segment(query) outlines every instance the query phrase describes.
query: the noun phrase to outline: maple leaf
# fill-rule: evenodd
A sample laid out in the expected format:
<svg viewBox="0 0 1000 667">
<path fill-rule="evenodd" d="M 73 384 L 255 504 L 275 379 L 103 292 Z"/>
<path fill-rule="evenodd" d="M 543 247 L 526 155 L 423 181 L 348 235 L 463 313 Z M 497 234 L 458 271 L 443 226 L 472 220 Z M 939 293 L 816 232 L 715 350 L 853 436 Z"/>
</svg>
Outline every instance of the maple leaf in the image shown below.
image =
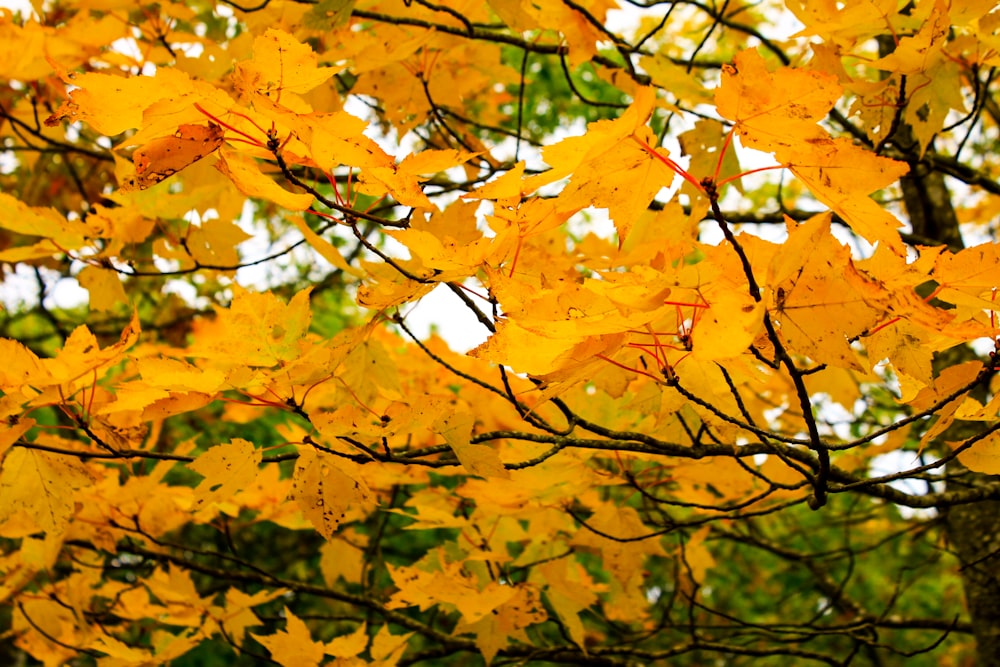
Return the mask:
<svg viewBox="0 0 1000 667">
<path fill-rule="evenodd" d="M 947 3 L 942 0 L 935 0 L 930 16 L 916 34 L 900 38 L 893 52 L 873 62 L 874 67 L 903 74 L 911 75 L 927 70 L 932 63 L 940 57 L 950 26 Z"/>
<path fill-rule="evenodd" d="M 435 427 L 448 443 L 463 466 L 470 474 L 479 476 L 509 478 L 509 474 L 504 467 L 496 451 L 485 445 L 477 445 L 469 443 L 475 419 L 471 412 L 465 412 L 445 415 L 435 422 Z"/>
<path fill-rule="evenodd" d="M 25 386 L 43 386 L 49 383 L 51 376 L 40 358 L 22 343 L 8 338 L 0 338 L 0 353 L 7 362 L 0 368 L 0 387 L 5 393 L 14 391 Z"/>
<path fill-rule="evenodd" d="M 639 543 L 641 547 L 627 548 L 624 542 L 609 540 L 582 528 L 572 541 L 573 544 L 593 547 L 600 550 L 613 577 L 624 585 L 642 576 L 643 566 L 647 557 L 666 553 L 657 540 L 646 540 Z M 649 532 L 636 511 L 629 507 L 617 507 L 604 503 L 594 511 L 587 524 L 602 533 L 625 539 L 633 538 Z"/>
<path fill-rule="evenodd" d="M 258 466 L 261 460 L 261 452 L 246 440 L 237 438 L 227 445 L 221 445 L 211 448 L 196 459 L 189 467 L 205 478 L 194 491 L 195 507 L 199 508 L 224 499 L 228 500 L 243 488 L 252 484 L 256 480 Z"/>
<path fill-rule="evenodd" d="M 417 606 L 423 610 L 438 604 L 452 605 L 467 622 L 474 623 L 488 616 L 496 609 L 514 598 L 518 593 L 516 587 L 502 586 L 492 581 L 482 588 L 472 579 L 461 574 L 459 564 L 442 564 L 442 570 L 430 571 L 407 567 L 389 567 L 389 571 L 398 590 L 393 596 L 389 604 L 389 608 L 404 608 L 408 606 Z"/>
<path fill-rule="evenodd" d="M 389 232 L 391 236 L 406 246 L 414 257 L 420 260 L 422 265 L 435 271 L 433 278 L 438 281 L 458 280 L 473 274 L 495 250 L 494 243 L 483 235 L 476 227 L 474 213 L 478 207 L 474 202 L 456 202 L 443 211 L 432 213 L 427 221 L 414 220 L 407 230 Z"/>
<path fill-rule="evenodd" d="M 337 72 L 339 68 L 318 66 L 318 57 L 309 46 L 301 43 L 285 31 L 271 28 L 253 40 L 253 59 L 237 63 L 233 76 L 235 88 L 243 94 L 259 95 L 281 101 L 283 93 L 299 94 L 308 92 L 326 81 Z M 290 104 L 287 95 L 284 103 Z"/>
<path fill-rule="evenodd" d="M 940 567 L 938 533 L 921 529 L 933 507 L 961 563 L 989 563 L 990 476 L 997 471 L 998 245 L 981 241 L 997 214 L 993 69 L 1000 64 L 996 2 L 788 0 L 787 7 L 687 4 L 653 15 L 610 0 L 499 0 L 483 3 L 272 2 L 214 12 L 192 3 L 36 3 L 35 11 L 0 10 L 0 280 L 4 286 L 0 350 L 0 596 L 10 607 L 10 659 L 43 663 L 164 664 L 237 650 L 285 665 L 391 665 L 428 658 L 443 665 L 520 660 L 717 662 L 752 649 L 775 660 L 839 661 L 841 644 L 862 641 L 873 662 L 916 651 L 959 664 L 997 655 L 990 636 L 943 642 L 932 632 L 964 613 L 973 630 L 990 622 L 958 598 L 991 600 L 973 568 Z M 888 608 L 913 626 L 870 642 L 841 620 Z M 429 336 L 418 325 L 442 282 L 453 294 Z M 467 355 L 446 343 L 464 318 L 482 326 Z M 826 570 L 835 574 L 838 614 L 815 613 L 831 605 Z M 900 592 L 898 572 L 912 573 L 911 593 Z M 759 164 L 748 150 L 773 154 L 774 165 Z M 761 628 L 782 626 L 795 645 Z M 779 34 L 797 19 L 799 35 Z"/>
<path fill-rule="evenodd" d="M 62 250 L 75 250 L 83 246 L 85 237 L 89 231 L 86 226 L 78 221 L 69 220 L 51 208 L 29 206 L 9 194 L 0 192 L 0 228 L 20 234 L 41 237 L 41 240 L 30 246 L 4 249 L 0 254 L 0 261 L 15 262 L 50 256 Z"/>
<path fill-rule="evenodd" d="M 293 479 L 292 496 L 305 516 L 325 538 L 332 538 L 342 523 L 354 517 L 365 514 L 372 509 L 374 497 L 364 480 L 356 473 L 350 474 L 343 469 L 348 467 L 348 462 L 323 452 L 318 452 L 306 445 L 300 449 Z"/>
<path fill-rule="evenodd" d="M 119 75 L 93 72 L 67 75 L 67 83 L 75 87 L 69 98 L 45 121 L 47 125 L 54 125 L 65 119 L 85 122 L 96 131 L 109 136 L 117 135 L 127 130 L 140 127 L 143 123 L 143 112 L 146 107 L 161 99 L 178 97 L 195 92 L 195 85 L 189 76 L 178 70 L 170 68 L 160 68 L 153 77 L 142 76 L 126 77 Z M 144 104 L 135 104 L 140 99 Z"/>
<path fill-rule="evenodd" d="M 607 208 L 618 229 L 620 239 L 624 240 L 635 221 L 661 188 L 669 187 L 676 173 L 666 164 L 667 149 L 651 149 L 652 133 L 643 126 L 653 110 L 655 95 L 650 88 L 638 91 L 632 105 L 618 118 L 612 121 L 599 121 L 589 125 L 587 133 L 582 136 L 569 138 L 542 150 L 543 158 L 553 169 L 525 180 L 525 190 L 531 191 L 572 173 L 570 183 L 557 200 L 557 210 L 573 213 L 589 205 Z"/>
<path fill-rule="evenodd" d="M 521 585 L 512 588 L 513 596 L 497 609 L 495 614 L 487 614 L 472 622 L 463 620 L 455 628 L 456 633 L 469 632 L 476 634 L 476 644 L 488 664 L 492 662 L 499 650 L 509 645 L 512 638 L 527 643 L 531 642 L 524 629 L 544 620 L 545 615 L 538 591 L 535 587 Z"/>
<path fill-rule="evenodd" d="M 295 615 L 286 607 L 283 612 L 286 622 L 286 629 L 271 635 L 264 635 L 250 634 L 268 650 L 273 660 L 284 667 L 318 667 L 324 655 L 324 648 L 323 644 L 312 639 L 310 631 L 303 621 Z"/>
<path fill-rule="evenodd" d="M 592 580 L 584 568 L 574 561 L 558 561 L 543 564 L 538 569 L 539 579 L 546 585 L 544 596 L 565 625 L 573 641 L 579 646 L 585 645 L 585 630 L 579 615 L 598 601 L 598 593 L 606 590 L 606 586 L 598 584 Z"/>
<path fill-rule="evenodd" d="M 80 488 L 91 481 L 91 474 L 81 462 L 42 451 L 20 447 L 6 453 L 0 472 L 0 493 L 3 497 L 2 519 L 9 518 L 14 512 L 23 511 L 33 520 L 38 529 L 51 533 L 60 534 L 65 531 L 74 512 L 74 489 Z"/>
<path fill-rule="evenodd" d="M 127 303 L 128 299 L 117 273 L 109 269 L 92 266 L 87 266 L 76 276 L 81 286 L 90 292 L 90 307 L 95 310 L 111 310 L 119 303 Z"/>
<path fill-rule="evenodd" d="M 192 627 L 199 627 L 203 618 L 208 612 L 210 602 L 199 594 L 190 573 L 185 569 L 170 565 L 166 569 L 159 569 L 150 577 L 144 580 L 144 584 L 150 595 L 162 604 L 159 614 L 164 623 Z"/>
<path fill-rule="evenodd" d="M 340 658 L 350 658 L 358 656 L 364 652 L 367 647 L 369 640 L 366 626 L 363 622 L 353 633 L 337 637 L 326 643 L 324 647 L 324 653 L 330 655 Z"/>
<path fill-rule="evenodd" d="M 817 198 L 842 216 L 859 235 L 873 242 L 879 241 L 901 253 L 902 247 L 896 230 L 900 223 L 895 217 L 864 196 L 894 182 L 909 170 L 906 164 L 867 152 L 846 139 L 831 139 L 826 131 L 817 124 L 831 109 L 843 91 L 835 77 L 821 72 L 788 68 L 782 68 L 773 73 L 768 70 L 764 60 L 756 51 L 746 50 L 737 55 L 733 65 L 724 70 L 722 84 L 716 92 L 716 103 L 720 114 L 736 122 L 735 127 L 745 145 L 775 154 L 776 158 L 803 180 Z"/>
<path fill-rule="evenodd" d="M 218 308 L 216 322 L 211 325 L 206 323 L 189 351 L 191 355 L 226 360 L 251 366 L 269 367 L 297 356 L 299 341 L 306 335 L 311 319 L 308 290 L 299 291 L 287 304 L 282 303 L 270 292 L 261 294 L 237 289 L 229 309 Z"/>
<path fill-rule="evenodd" d="M 224 150 L 220 152 L 220 158 L 215 164 L 216 168 L 230 179 L 239 191 L 247 195 L 267 199 L 289 210 L 304 210 L 310 207 L 313 201 L 313 195 L 306 193 L 295 193 L 287 191 L 263 173 L 251 157 Z"/>
<path fill-rule="evenodd" d="M 133 162 L 137 171 L 134 180 L 126 183 L 123 189 L 134 187 L 144 189 L 156 184 L 216 151 L 223 144 L 223 133 L 221 127 L 210 122 L 207 126 L 192 124 L 181 125 L 172 136 L 157 139 L 145 144 L 133 153 Z"/>
<path fill-rule="evenodd" d="M 823 138 L 827 134 L 816 123 L 826 116 L 842 93 L 842 89 L 834 76 L 821 72 L 789 68 L 781 68 L 772 73 L 761 55 L 755 50 L 745 50 L 737 54 L 732 65 L 724 66 L 722 83 L 715 93 L 715 104 L 720 115 L 733 121 L 744 145 L 766 151 L 775 151 L 797 147 L 809 141 Z"/>
<path fill-rule="evenodd" d="M 770 269 L 773 303 L 770 307 L 781 327 L 781 332 L 794 350 L 821 362 L 858 370 L 862 367 L 848 339 L 866 332 L 883 318 L 888 308 L 889 297 L 879 285 L 869 280 L 853 267 L 848 249 L 835 241 L 829 233 L 830 215 L 815 217 L 791 231 L 783 253 L 775 258 Z"/>
<path fill-rule="evenodd" d="M 376 664 L 388 666 L 397 664 L 407 648 L 413 633 L 391 634 L 388 624 L 382 626 L 378 633 L 372 639 L 370 652 Z"/>
</svg>

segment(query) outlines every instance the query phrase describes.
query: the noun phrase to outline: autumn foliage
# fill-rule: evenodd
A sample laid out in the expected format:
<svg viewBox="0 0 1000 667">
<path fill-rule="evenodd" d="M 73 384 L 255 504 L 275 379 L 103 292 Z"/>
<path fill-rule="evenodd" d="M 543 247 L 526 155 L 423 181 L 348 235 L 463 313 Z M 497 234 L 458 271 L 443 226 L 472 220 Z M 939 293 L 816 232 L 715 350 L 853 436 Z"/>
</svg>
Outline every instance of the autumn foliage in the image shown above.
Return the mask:
<svg viewBox="0 0 1000 667">
<path fill-rule="evenodd" d="M 964 664 L 1000 653 L 1000 442 L 998 196 L 1000 17 L 992 2 L 647 2 L 600 0 L 159 2 L 36 2 L 33 10 L 0 10 L 0 256 L 5 310 L 0 315 L 0 661 L 53 665 L 658 664 Z M 478 344 L 467 352 L 446 343 L 458 327 L 478 331 Z M 438 334 L 417 326 L 435 301 Z"/>
</svg>

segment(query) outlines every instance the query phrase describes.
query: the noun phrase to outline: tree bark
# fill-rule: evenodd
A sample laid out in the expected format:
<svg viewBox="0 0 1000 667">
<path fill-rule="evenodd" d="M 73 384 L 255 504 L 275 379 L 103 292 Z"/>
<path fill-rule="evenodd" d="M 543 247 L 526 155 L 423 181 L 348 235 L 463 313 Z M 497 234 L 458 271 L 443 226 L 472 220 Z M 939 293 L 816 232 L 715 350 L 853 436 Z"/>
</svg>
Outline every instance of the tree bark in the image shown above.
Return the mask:
<svg viewBox="0 0 1000 667">
<path fill-rule="evenodd" d="M 974 503 L 941 509 L 948 539 L 952 550 L 960 563 L 960 570 L 966 601 L 977 646 L 978 665 L 1000 665 L 1000 501 L 983 501 Z M 892 144 L 910 158 L 911 172 L 901 180 L 904 207 L 914 235 L 929 242 L 941 243 L 956 251 L 964 247 L 956 213 L 943 175 L 928 168 L 926 162 L 919 161 L 917 148 L 909 125 L 901 122 L 892 138 Z M 949 491 L 995 483 L 997 476 L 973 473 L 956 461 L 948 465 Z M 957 422 L 938 438 L 931 448 L 939 453 L 949 451 L 948 441 L 962 440 L 980 430 L 983 425 Z M 944 352 L 948 365 L 976 358 L 975 352 L 969 347 Z"/>
<path fill-rule="evenodd" d="M 1000 665 L 1000 501 L 982 501 L 940 509 L 950 547 L 960 563 L 960 573 L 976 644 L 978 664 L 982 666 Z M 932 162 L 924 160 L 910 125 L 904 119 L 905 106 L 898 109 L 894 132 L 887 143 L 910 164 L 910 172 L 901 181 L 904 209 L 915 238 L 945 245 L 956 252 L 965 247 L 952 199 L 943 174 L 930 168 Z M 948 464 L 946 485 L 950 491 L 995 483 L 997 477 L 969 471 L 957 461 Z M 947 441 L 961 440 L 973 434 L 983 425 L 956 422 L 930 446 L 932 450 L 941 453 L 951 451 Z M 975 351 L 968 346 L 942 352 L 935 365 L 946 366 L 977 358 Z M 895 41 L 883 36 L 879 41 L 881 55 L 887 55 L 895 49 Z M 933 140 L 925 152 L 932 154 L 934 150 Z"/>
<path fill-rule="evenodd" d="M 949 508 L 944 515 L 949 540 L 954 552 L 962 564 L 961 572 L 966 600 L 977 645 L 978 665 L 1000 665 L 1000 555 L 1000 501 L 986 501 L 977 503 Z M 988 481 L 987 476 L 969 472 L 969 483 L 980 484 Z"/>
</svg>

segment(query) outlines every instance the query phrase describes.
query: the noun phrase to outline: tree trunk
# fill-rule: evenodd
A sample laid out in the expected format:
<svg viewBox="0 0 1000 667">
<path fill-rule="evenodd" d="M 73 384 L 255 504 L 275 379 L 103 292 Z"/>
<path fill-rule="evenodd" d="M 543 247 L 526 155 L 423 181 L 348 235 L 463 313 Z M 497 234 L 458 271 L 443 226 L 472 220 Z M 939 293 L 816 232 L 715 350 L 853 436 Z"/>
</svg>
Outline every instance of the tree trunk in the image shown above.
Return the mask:
<svg viewBox="0 0 1000 667">
<path fill-rule="evenodd" d="M 977 644 L 978 661 L 980 665 L 1000 665 L 1000 554 L 1000 501 L 984 501 L 971 504 L 949 508 L 944 515 L 950 544 L 962 565 L 961 571 L 966 599 Z M 988 477 L 977 473 L 969 473 L 967 481 L 974 485 L 989 482 Z"/>
<path fill-rule="evenodd" d="M 967 605 L 977 645 L 978 665 L 1000 665 L 1000 501 L 982 501 L 974 503 L 941 509 L 947 535 L 953 552 L 961 564 L 961 573 Z M 901 181 L 904 206 L 916 239 L 945 244 L 956 252 L 964 246 L 952 200 L 942 174 L 928 169 L 925 163 L 917 162 L 918 150 L 909 125 L 901 122 L 891 141 L 896 148 L 911 158 L 911 173 Z M 970 472 L 956 461 L 948 465 L 948 490 L 981 486 L 996 482 L 996 476 Z M 977 432 L 969 428 L 972 424 L 956 423 L 937 439 L 931 449 L 940 452 L 949 451 L 947 441 L 960 440 Z M 944 352 L 949 364 L 976 358 L 975 352 L 969 347 Z"/>
</svg>

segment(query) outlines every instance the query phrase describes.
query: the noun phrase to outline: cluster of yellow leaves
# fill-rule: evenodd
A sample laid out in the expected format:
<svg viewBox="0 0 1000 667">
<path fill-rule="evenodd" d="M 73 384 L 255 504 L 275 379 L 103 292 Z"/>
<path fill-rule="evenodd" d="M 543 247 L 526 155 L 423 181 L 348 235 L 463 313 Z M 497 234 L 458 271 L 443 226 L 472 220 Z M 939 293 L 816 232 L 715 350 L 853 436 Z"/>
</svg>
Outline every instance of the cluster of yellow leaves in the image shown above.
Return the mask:
<svg viewBox="0 0 1000 667">
<path fill-rule="evenodd" d="M 488 661 L 554 614 L 576 646 L 587 646 L 586 612 L 599 603 L 610 619 L 641 626 L 649 621 L 645 566 L 664 558 L 686 567 L 685 591 L 692 592 L 715 563 L 703 529 L 675 548 L 652 536 L 642 514 L 608 492 L 632 477 L 692 505 L 748 502 L 763 486 L 755 472 L 793 488 L 801 476 L 774 455 L 758 465 L 684 459 L 667 469 L 648 453 L 625 453 L 613 462 L 503 433 L 544 434 L 524 416 L 560 423 L 554 396 L 602 426 L 681 443 L 698 423 L 735 443 L 742 432 L 729 415 L 764 424 L 775 405 L 789 404 L 790 389 L 757 359 L 774 359 L 777 339 L 794 358 L 825 366 L 815 377 L 844 406 L 884 360 L 893 366 L 912 408 L 928 407 L 977 376 L 977 368 L 962 366 L 932 377 L 931 355 L 959 343 L 997 335 L 991 321 L 1000 260 L 994 245 L 906 260 L 895 216 L 869 196 L 899 180 L 907 166 L 830 134 L 820 123 L 849 90 L 871 140 L 885 139 L 900 75 L 917 81 L 929 112 L 907 117 L 925 148 L 950 110 L 963 108 L 951 59 L 976 48 L 973 37 L 946 43 L 945 31 L 989 21 L 984 1 L 962 9 L 924 2 L 912 17 L 896 13 L 896 3 L 869 3 L 831 15 L 823 2 L 794 6 L 808 33 L 826 38 L 809 67 L 771 68 L 757 50 L 739 51 L 713 95 L 663 56 L 641 59 L 655 84 L 678 82 L 681 92 L 732 122 L 702 121 L 681 142 L 692 155 L 684 186 L 692 210 L 662 200 L 681 170 L 649 126 L 652 115 L 668 106 L 653 87 L 630 86 L 634 101 L 619 115 L 542 149 L 543 172 L 518 162 L 442 209 L 424 192 L 427 179 L 480 158 L 495 167 L 500 160 L 469 137 L 463 149 L 430 149 L 397 158 L 368 136 L 368 122 L 345 111 L 330 79 L 350 68 L 360 78 L 354 92 L 380 99 L 383 116 L 401 134 L 427 121 L 436 105 L 481 104 L 487 125 L 498 112 L 492 84 L 513 76 L 479 64 L 498 57 L 499 47 L 467 43 L 455 35 L 396 26 L 355 33 L 337 21 L 326 41 L 291 26 L 310 9 L 274 3 L 230 50 L 188 34 L 217 59 L 183 59 L 150 75 L 123 76 L 118 69 L 77 72 L 103 46 L 123 36 L 121 23 L 80 13 L 58 30 L 0 20 L 0 77 L 30 80 L 48 77 L 69 90 L 40 133 L 69 123 L 88 136 L 115 137 L 112 205 L 93 205 L 84 219 L 37 202 L 0 193 L 0 228 L 14 240 L 0 248 L 3 263 L 43 262 L 66 252 L 84 264 L 76 276 L 94 311 L 123 310 L 136 286 L 118 277 L 134 259 L 175 262 L 179 269 L 234 270 L 247 232 L 234 222 L 248 196 L 285 219 L 319 255 L 357 281 L 357 303 L 373 311 L 368 323 L 325 339 L 313 333 L 309 290 L 287 299 L 233 287 L 231 302 L 192 322 L 184 344 L 141 343 L 137 315 L 111 345 L 81 326 L 53 358 L 41 358 L 16 340 L 0 340 L 6 364 L 0 371 L 0 536 L 22 545 L 4 559 L 0 595 L 15 598 L 76 539 L 115 555 L 126 538 L 155 552 L 158 538 L 184 526 L 234 518 L 317 532 L 326 539 L 320 566 L 327 584 L 361 582 L 364 536 L 344 532 L 374 515 L 398 487 L 414 489 L 406 505 L 385 510 L 409 518 L 411 531 L 457 531 L 419 561 L 389 567 L 388 610 L 436 608 L 455 617 L 454 635 L 471 635 Z M 113 664 L 164 663 L 222 632 L 239 645 L 258 619 L 252 610 L 282 594 L 224 591 L 224 604 L 202 597 L 188 573 L 175 566 L 158 568 L 138 586 L 87 578 L 87 570 L 45 585 L 14 614 L 21 647 L 53 665 L 73 656 L 67 645 L 101 652 Z M 738 175 L 731 134 L 744 146 L 771 153 L 811 194 L 878 249 L 863 262 L 833 237 L 829 212 L 788 228 L 780 245 L 741 233 L 745 265 L 731 246 L 698 243 L 697 226 L 708 206 L 704 180 Z M 349 172 L 362 195 L 410 209 L 405 224 L 386 233 L 406 251 L 349 264 L 332 242 L 310 228 L 302 212 L 318 208 L 316 187 L 294 176 L 308 170 L 330 178 Z M 496 331 L 468 356 L 453 354 L 438 338 L 425 342 L 428 356 L 383 327 L 391 312 L 445 282 L 465 285 L 497 310 Z M 365 652 L 374 663 L 395 664 L 409 637 L 360 627 L 324 644 L 286 607 L 284 631 L 252 635 L 281 665 L 319 665 L 329 655 L 347 665 Z M 537 44 L 566 43 L 570 64 L 594 57 L 603 36 L 591 20 L 559 0 L 525 0 L 465 8 L 474 23 L 497 16 L 518 33 L 553 27 Z M 275 442 L 187 440 L 141 474 L 104 462 L 159 455 L 169 423 L 217 407 L 226 423 L 252 422 L 263 412 L 288 415 Z M 155 635 L 147 651 L 88 625 L 78 612 L 97 598 L 118 600 L 118 616 L 184 628 Z M 891 55 L 867 61 L 892 75 L 876 83 L 844 72 L 842 58 L 861 55 L 880 20 L 912 29 Z M 569 238 L 566 221 L 590 209 L 606 209 L 618 238 Z M 968 399 L 946 405 L 926 441 L 956 419 L 990 420 L 998 408 Z M 996 437 L 960 453 L 971 469 L 997 473 Z M 434 484 L 430 471 L 404 461 L 426 447 L 453 485 Z M 78 436 L 73 440 L 30 414 L 57 407 Z M 597 554 L 610 576 L 598 583 L 575 553 Z M 505 378 L 510 393 L 485 387 L 501 365 L 523 376 Z M 930 280 L 947 310 L 921 300 L 914 289 Z M 212 209 L 219 215 L 179 229 L 167 222 Z M 171 54 L 157 50 L 129 66 L 171 62 Z M 510 568 L 530 568 L 528 579 L 515 584 L 502 578 Z M 584 2 L 599 23 L 614 3 Z M 678 382 L 702 402 L 689 402 L 670 386 Z M 296 459 L 283 475 L 272 453 Z M 566 509 L 585 507 L 586 527 Z M 173 483 L 178 468 L 197 482 Z M 414 22 L 434 13 L 414 7 Z M 151 238 L 152 260 L 138 251 Z M 749 398 L 738 405 L 731 386 Z"/>
</svg>

